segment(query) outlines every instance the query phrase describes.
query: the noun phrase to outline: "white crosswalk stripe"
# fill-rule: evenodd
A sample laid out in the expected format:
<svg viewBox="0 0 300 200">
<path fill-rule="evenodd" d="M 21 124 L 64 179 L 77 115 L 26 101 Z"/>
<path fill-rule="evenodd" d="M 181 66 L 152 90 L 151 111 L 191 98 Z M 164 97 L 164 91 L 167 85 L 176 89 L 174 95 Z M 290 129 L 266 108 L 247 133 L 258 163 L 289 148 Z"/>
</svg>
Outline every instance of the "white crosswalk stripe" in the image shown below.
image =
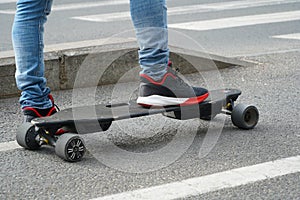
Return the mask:
<svg viewBox="0 0 300 200">
<path fill-rule="evenodd" d="M 106 6 L 125 5 L 129 4 L 129 1 L 127 0 L 111 0 L 107 1 L 91 2 L 80 3 L 64 4 L 53 5 L 52 10 L 53 11 L 59 11 L 72 10 L 88 8 L 102 7 Z M 5 10 L 0 10 L 0 14 L 15 14 L 15 10 L 9 9 Z M 12 0 L 3 0 L 6 1 L 14 1 Z"/>
<path fill-rule="evenodd" d="M 11 142 L 0 143 L 0 152 L 8 151 L 17 149 L 22 148 L 20 145 L 18 145 L 17 141 L 9 141 Z"/>
<path fill-rule="evenodd" d="M 9 3 L 14 3 L 18 1 L 16 0 L 0 0 L 0 4 Z"/>
<path fill-rule="evenodd" d="M 193 178 L 176 182 L 135 190 L 107 196 L 100 197 L 92 200 L 113 200 L 117 199 L 128 200 L 150 200 L 159 198 L 165 200 L 182 199 L 224 189 L 240 186 L 270 179 L 286 175 L 300 172 L 300 156 L 296 156 L 294 157 L 285 158 L 273 161 L 250 166 L 243 167 L 200 177 Z"/>
<path fill-rule="evenodd" d="M 287 39 L 300 40 L 300 33 L 292 33 L 294 34 L 279 35 L 272 36 L 272 38 Z"/>
<path fill-rule="evenodd" d="M 172 24 L 168 26 L 172 28 L 191 30 L 203 31 L 210 30 L 228 28 L 245 26 L 272 23 L 291 21 L 296 20 L 300 20 L 300 11 L 292 11 L 288 12 L 284 12 L 268 14 L 253 15 L 245 16 L 234 17 L 218 19 L 201 21 L 189 22 L 186 23 Z"/>
<path fill-rule="evenodd" d="M 168 9 L 168 15 L 171 16 L 175 15 L 192 14 L 210 12 L 214 11 L 237 10 L 235 9 L 251 8 L 263 6 L 267 6 L 281 4 L 285 4 L 299 2 L 299 0 L 256 0 L 254 4 L 252 0 L 245 0 L 241 1 L 223 2 L 195 5 L 175 7 L 172 7 Z M 104 22 L 121 21 L 130 20 L 130 15 L 129 10 L 125 12 L 112 13 L 104 14 L 91 15 L 83 16 L 78 16 L 72 18 L 74 19 L 87 21 L 100 22 Z"/>
</svg>

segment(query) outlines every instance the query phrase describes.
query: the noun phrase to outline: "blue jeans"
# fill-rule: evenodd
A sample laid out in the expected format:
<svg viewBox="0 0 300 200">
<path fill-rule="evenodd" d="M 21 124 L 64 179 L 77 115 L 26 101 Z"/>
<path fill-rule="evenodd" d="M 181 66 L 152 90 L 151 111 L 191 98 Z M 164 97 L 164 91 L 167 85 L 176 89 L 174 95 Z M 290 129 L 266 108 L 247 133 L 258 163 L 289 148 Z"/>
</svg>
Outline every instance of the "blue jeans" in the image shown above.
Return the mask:
<svg viewBox="0 0 300 200">
<path fill-rule="evenodd" d="M 17 87 L 22 91 L 20 99 L 21 108 L 28 107 L 32 107 L 42 109 L 51 108 L 52 104 L 48 97 L 50 90 L 46 84 L 46 80 L 44 76 L 44 59 L 43 55 L 44 43 L 43 37 L 44 33 L 44 25 L 51 10 L 52 0 L 17 0 L 17 9 L 13 26 L 12 36 L 16 62 L 16 79 Z M 144 73 L 156 80 L 160 79 L 166 72 L 167 65 L 169 58 L 166 3 L 165 0 L 130 0 L 130 7 L 132 19 L 136 32 L 136 36 L 140 47 L 139 54 L 139 61 L 142 68 L 141 73 Z"/>
</svg>

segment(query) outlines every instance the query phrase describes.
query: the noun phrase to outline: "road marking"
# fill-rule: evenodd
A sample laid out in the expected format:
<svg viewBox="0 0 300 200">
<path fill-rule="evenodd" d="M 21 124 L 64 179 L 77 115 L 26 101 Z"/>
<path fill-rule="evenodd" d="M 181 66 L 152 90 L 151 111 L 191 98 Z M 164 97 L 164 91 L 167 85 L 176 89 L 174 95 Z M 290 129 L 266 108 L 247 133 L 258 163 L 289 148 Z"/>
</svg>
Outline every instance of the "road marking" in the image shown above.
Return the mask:
<svg viewBox="0 0 300 200">
<path fill-rule="evenodd" d="M 289 39 L 300 40 L 300 33 L 294 33 L 292 34 L 281 35 L 271 36 L 273 38 L 285 39 Z"/>
<path fill-rule="evenodd" d="M 116 13 L 111 13 L 103 14 L 93 15 L 81 16 L 71 17 L 71 19 L 81 20 L 83 21 L 100 22 L 106 22 L 119 21 L 123 21 L 130 20 L 130 12 L 118 12 Z"/>
<path fill-rule="evenodd" d="M 299 0 L 256 0 L 254 4 L 252 0 L 247 0 L 245 1 L 237 1 L 227 2 L 215 3 L 195 5 L 183 6 L 177 7 L 173 7 L 168 9 L 168 15 L 170 16 L 174 15 L 191 14 L 209 12 L 215 11 L 230 10 L 256 7 L 283 4 L 299 2 Z M 126 11 L 127 12 L 121 12 L 102 14 L 82 16 L 71 17 L 74 19 L 86 21 L 99 22 L 104 22 L 121 21 L 130 20 L 130 12 Z"/>
<path fill-rule="evenodd" d="M 79 3 L 67 4 L 61 4 L 53 5 L 53 6 L 51 10 L 54 11 L 60 11 L 71 10 L 89 8 L 100 7 L 116 5 L 125 5 L 129 4 L 129 1 L 127 0 L 117 0 L 111 1 L 112 0 L 108 1 L 92 2 Z M 14 10 L 10 9 L 6 9 L 8 10 L 0 10 L 0 14 L 15 14 L 15 8 Z M 8 0 L 6 1 L 11 1 L 9 0 Z"/>
<path fill-rule="evenodd" d="M 232 57 L 234 58 L 239 57 L 250 57 L 261 56 L 265 55 L 278 54 L 287 53 L 296 52 L 300 52 L 300 51 L 299 47 L 298 49 L 291 49 L 279 50 L 265 51 L 253 53 L 236 54 Z"/>
<path fill-rule="evenodd" d="M 277 13 L 267 14 L 252 15 L 235 17 L 226 18 L 210 20 L 182 23 L 174 24 L 170 24 L 169 27 L 173 28 L 189 30 L 204 31 L 209 30 L 220 29 L 238 27 L 244 26 L 255 25 L 271 23 L 284 22 L 289 21 L 300 20 L 300 12 L 299 10 L 297 11 L 281 12 Z"/>
<path fill-rule="evenodd" d="M 9 3 L 14 3 L 18 1 L 16 0 L 0 0 L 0 4 Z"/>
<path fill-rule="evenodd" d="M 147 200 L 153 199 L 167 200 L 183 198 L 199 195 L 223 189 L 235 187 L 269 179 L 281 176 L 300 172 L 300 156 L 294 156 L 296 157 L 291 157 L 263 163 L 255 165 L 239 168 L 234 169 L 222 172 L 204 176 L 166 184 L 143 189 L 140 189 L 112 195 L 100 197 L 93 200 L 114 200 L 118 199 L 127 200 L 136 200 L 140 199 Z"/>
<path fill-rule="evenodd" d="M 100 7 L 116 5 L 125 5 L 129 4 L 129 1 L 127 0 L 117 0 L 111 1 L 112 0 L 108 1 L 92 2 L 90 2 L 69 4 L 55 5 L 53 7 L 53 11 L 58 11 L 69 10 L 78 9 L 87 8 Z"/>
<path fill-rule="evenodd" d="M 18 141 L 12 141 L 8 142 L 0 143 L 0 152 L 8 151 L 17 149 L 22 148 L 17 142 Z"/>
</svg>

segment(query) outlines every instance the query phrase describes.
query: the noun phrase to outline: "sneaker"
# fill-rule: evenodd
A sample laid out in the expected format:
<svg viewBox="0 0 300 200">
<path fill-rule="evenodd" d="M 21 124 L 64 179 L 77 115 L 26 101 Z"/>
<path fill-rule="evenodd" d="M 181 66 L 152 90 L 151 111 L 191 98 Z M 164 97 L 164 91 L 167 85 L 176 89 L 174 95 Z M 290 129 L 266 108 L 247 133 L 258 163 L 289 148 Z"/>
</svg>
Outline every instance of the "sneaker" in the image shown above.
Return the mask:
<svg viewBox="0 0 300 200">
<path fill-rule="evenodd" d="M 145 74 L 140 74 L 140 82 L 141 80 L 139 91 L 139 96 L 137 100 L 137 103 L 145 107 L 158 106 L 172 106 L 176 105 L 181 106 L 192 105 L 200 103 L 204 101 L 209 95 L 208 90 L 200 87 L 193 87 L 189 85 L 182 79 L 178 76 L 177 72 L 170 67 L 169 66 L 167 72 L 161 80 L 156 81 L 151 78 Z"/>
<path fill-rule="evenodd" d="M 57 112 L 59 110 L 57 106 L 54 104 L 54 100 L 52 96 L 53 95 L 49 95 L 49 99 L 50 99 L 52 103 L 52 107 L 47 109 L 39 109 L 31 107 L 24 107 L 22 110 L 22 111 L 24 115 L 24 122 L 30 122 L 35 118 L 50 116 Z"/>
</svg>

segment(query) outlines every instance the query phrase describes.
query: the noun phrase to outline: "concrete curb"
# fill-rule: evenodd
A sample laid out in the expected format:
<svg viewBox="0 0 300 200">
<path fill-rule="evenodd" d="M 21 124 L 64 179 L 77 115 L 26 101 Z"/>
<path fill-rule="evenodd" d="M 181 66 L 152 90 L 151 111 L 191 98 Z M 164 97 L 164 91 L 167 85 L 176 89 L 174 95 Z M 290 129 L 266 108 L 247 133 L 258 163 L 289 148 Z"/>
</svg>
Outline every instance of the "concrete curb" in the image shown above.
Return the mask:
<svg viewBox="0 0 300 200">
<path fill-rule="evenodd" d="M 124 39 L 116 38 L 112 41 L 100 40 L 95 40 L 71 43 L 59 45 L 52 45 L 45 48 L 45 75 L 48 81 L 48 86 L 53 90 L 71 89 L 75 87 L 88 87 L 98 85 L 113 84 L 120 81 L 125 82 L 138 80 L 138 71 L 139 73 L 137 45 L 133 38 Z M 197 71 L 204 71 L 216 69 L 220 69 L 232 66 L 245 66 L 250 67 L 257 64 L 247 61 L 243 61 L 233 58 L 228 58 L 216 55 L 173 47 L 169 47 L 171 51 L 170 58 L 183 75 L 184 74 L 193 73 Z M 15 64 L 13 51 L 1 52 L 0 57 L 0 98 L 4 98 L 18 96 L 20 93 L 16 87 L 14 74 L 15 72 Z M 87 72 L 82 70 L 88 67 L 88 74 L 81 75 L 80 82 L 77 77 L 79 71 L 85 73 Z M 98 76 L 101 71 L 101 77 Z"/>
</svg>

